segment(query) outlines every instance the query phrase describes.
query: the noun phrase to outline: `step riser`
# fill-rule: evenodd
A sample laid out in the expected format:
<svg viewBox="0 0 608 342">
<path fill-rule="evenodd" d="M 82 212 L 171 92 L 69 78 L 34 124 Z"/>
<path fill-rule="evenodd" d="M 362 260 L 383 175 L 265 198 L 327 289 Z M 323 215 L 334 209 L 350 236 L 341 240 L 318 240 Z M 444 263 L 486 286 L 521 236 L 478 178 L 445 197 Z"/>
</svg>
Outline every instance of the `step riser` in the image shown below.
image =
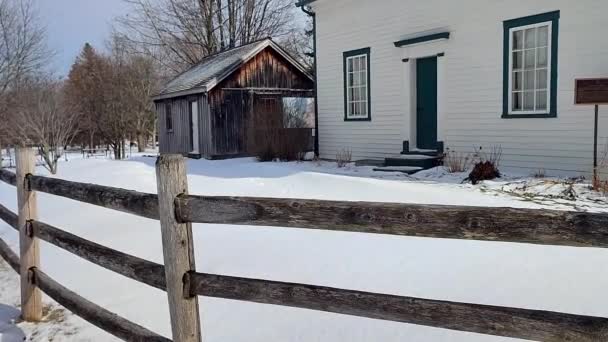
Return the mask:
<svg viewBox="0 0 608 342">
<path fill-rule="evenodd" d="M 387 158 L 385 161 L 385 166 L 405 166 L 420 167 L 425 169 L 429 169 L 439 165 L 439 161 L 436 159 L 394 159 Z"/>
</svg>

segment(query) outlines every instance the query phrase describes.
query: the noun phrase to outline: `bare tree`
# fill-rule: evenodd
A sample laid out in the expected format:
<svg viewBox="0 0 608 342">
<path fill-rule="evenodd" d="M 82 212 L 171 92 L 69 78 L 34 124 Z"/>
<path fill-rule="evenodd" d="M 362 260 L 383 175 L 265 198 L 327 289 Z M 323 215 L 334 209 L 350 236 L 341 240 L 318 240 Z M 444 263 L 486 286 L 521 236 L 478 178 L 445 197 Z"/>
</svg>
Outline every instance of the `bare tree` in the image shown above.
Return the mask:
<svg viewBox="0 0 608 342">
<path fill-rule="evenodd" d="M 155 66 L 152 60 L 148 57 L 131 54 L 125 47 L 121 38 L 115 36 L 109 45 L 110 54 L 105 55 L 99 54 L 90 45 L 86 44 L 81 54 L 73 65 L 67 82 L 66 91 L 69 100 L 83 115 L 85 124 L 82 128 L 94 131 L 104 143 L 109 144 L 113 150 L 115 159 L 121 159 L 125 157 L 125 142 L 136 140 L 141 151 L 145 148 L 148 137 L 154 129 L 155 121 L 155 114 L 153 104 L 149 97 L 156 91 L 158 80 Z"/>
<path fill-rule="evenodd" d="M 314 126 L 314 115 L 309 106 L 313 103 L 307 98 L 283 98 L 284 127 L 289 128 L 305 128 Z"/>
<path fill-rule="evenodd" d="M 110 46 L 111 54 L 115 64 L 120 61 L 123 70 L 121 76 L 125 80 L 123 92 L 126 96 L 125 100 L 128 106 L 130 126 L 130 140 L 134 137 L 137 142 L 139 152 L 144 152 L 149 136 L 153 134 L 154 129 L 156 122 L 156 116 L 154 104 L 151 100 L 151 96 L 155 94 L 158 89 L 159 81 L 158 70 L 158 65 L 148 56 L 130 53 L 128 46 L 130 43 L 118 34 L 113 34 Z"/>
<path fill-rule="evenodd" d="M 175 73 L 200 61 L 203 57 L 223 49 L 245 44 L 270 36 L 285 37 L 294 31 L 294 11 L 293 0 L 124 0 L 131 8 L 131 12 L 127 15 L 117 19 L 117 30 L 132 43 L 131 47 L 156 59 L 165 69 Z"/>
<path fill-rule="evenodd" d="M 64 147 L 70 144 L 77 132 L 78 115 L 66 105 L 64 99 L 63 84 L 45 77 L 37 79 L 31 78 L 23 81 L 11 91 L 15 100 L 14 114 L 9 117 L 10 133 L 14 140 L 21 144 L 36 146 L 43 161 L 43 165 L 53 174 L 57 173 L 58 162 L 64 151 Z"/>
<path fill-rule="evenodd" d="M 0 0 L 0 137 L 4 137 L 0 144 L 4 144 L 9 142 L 7 138 L 12 128 L 7 125 L 10 115 L 14 114 L 14 109 L 9 106 L 11 102 L 7 95 L 10 90 L 15 87 L 18 80 L 33 74 L 43 68 L 52 55 L 46 45 L 46 34 L 34 5 L 34 0 Z"/>
</svg>

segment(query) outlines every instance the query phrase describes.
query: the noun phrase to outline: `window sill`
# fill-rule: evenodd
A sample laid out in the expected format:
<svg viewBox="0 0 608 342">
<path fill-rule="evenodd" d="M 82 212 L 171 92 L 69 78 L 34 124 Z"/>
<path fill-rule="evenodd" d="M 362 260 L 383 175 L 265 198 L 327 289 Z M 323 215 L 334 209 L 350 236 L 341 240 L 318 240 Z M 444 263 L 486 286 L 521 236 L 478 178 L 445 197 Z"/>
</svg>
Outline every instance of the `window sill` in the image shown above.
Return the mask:
<svg viewBox="0 0 608 342">
<path fill-rule="evenodd" d="M 556 118 L 558 114 L 554 113 L 548 113 L 528 114 L 515 114 L 503 113 L 501 117 L 501 118 L 506 119 L 514 119 L 535 118 Z"/>
<path fill-rule="evenodd" d="M 357 122 L 358 121 L 371 121 L 371 116 L 364 118 L 350 118 L 346 117 L 345 116 L 344 121 L 348 122 L 349 121 Z"/>
</svg>

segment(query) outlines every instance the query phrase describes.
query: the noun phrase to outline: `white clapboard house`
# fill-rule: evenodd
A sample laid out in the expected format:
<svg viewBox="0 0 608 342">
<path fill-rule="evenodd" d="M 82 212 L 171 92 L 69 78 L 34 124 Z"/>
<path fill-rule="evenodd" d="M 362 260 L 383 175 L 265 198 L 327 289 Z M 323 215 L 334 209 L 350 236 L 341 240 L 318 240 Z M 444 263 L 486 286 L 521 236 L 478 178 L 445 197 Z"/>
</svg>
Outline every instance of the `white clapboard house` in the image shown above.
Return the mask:
<svg viewBox="0 0 608 342">
<path fill-rule="evenodd" d="M 593 161 L 594 107 L 574 105 L 575 78 L 608 77 L 608 0 L 329 0 L 302 0 L 298 5 L 315 14 L 316 38 L 319 154 L 323 158 L 333 159 L 342 149 L 350 149 L 354 160 L 380 160 L 400 156 L 402 160 L 387 160 L 397 164 L 405 158 L 404 165 L 416 164 L 431 151 L 444 148 L 466 153 L 481 147 L 486 150 L 499 145 L 503 152 L 501 166 L 527 172 L 539 170 L 576 174 L 591 172 Z M 605 149 L 608 123 L 608 106 L 600 109 L 599 154 Z"/>
</svg>

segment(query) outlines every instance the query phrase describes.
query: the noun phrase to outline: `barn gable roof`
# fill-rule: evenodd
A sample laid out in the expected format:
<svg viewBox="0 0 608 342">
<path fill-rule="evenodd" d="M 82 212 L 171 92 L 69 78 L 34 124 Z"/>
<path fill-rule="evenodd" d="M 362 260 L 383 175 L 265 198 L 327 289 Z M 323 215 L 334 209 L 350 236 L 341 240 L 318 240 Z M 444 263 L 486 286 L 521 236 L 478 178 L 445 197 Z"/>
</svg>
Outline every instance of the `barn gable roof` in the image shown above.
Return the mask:
<svg viewBox="0 0 608 342">
<path fill-rule="evenodd" d="M 184 72 L 180 74 L 165 84 L 159 93 L 153 97 L 154 100 L 207 92 L 212 89 L 223 80 L 267 47 L 270 47 L 284 58 L 295 67 L 312 80 L 312 77 L 303 66 L 270 38 L 266 38 L 261 40 L 220 52 L 203 58 L 200 62 Z"/>
</svg>

